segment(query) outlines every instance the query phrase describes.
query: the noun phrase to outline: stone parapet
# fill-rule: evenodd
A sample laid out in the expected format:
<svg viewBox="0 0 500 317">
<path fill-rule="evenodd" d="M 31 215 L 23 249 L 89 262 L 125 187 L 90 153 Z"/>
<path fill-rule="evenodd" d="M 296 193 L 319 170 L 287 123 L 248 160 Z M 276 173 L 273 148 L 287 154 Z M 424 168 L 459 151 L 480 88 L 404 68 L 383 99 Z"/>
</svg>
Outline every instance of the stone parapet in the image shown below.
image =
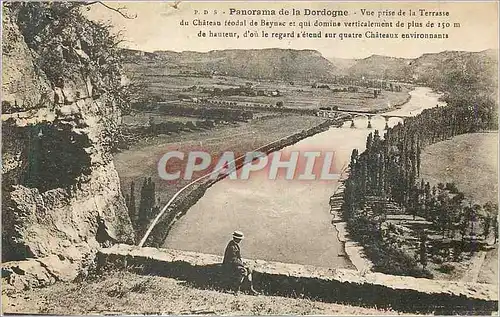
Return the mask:
<svg viewBox="0 0 500 317">
<path fill-rule="evenodd" d="M 243 260 L 254 270 L 255 287 L 265 294 L 273 295 L 305 297 L 315 300 L 344 304 L 392 309 L 405 312 L 418 313 L 451 314 L 490 314 L 498 309 L 498 289 L 492 284 L 465 283 L 400 276 L 395 276 L 379 273 L 362 274 L 355 270 L 335 269 L 259 260 Z M 141 274 L 151 274 L 184 280 L 196 287 L 207 288 L 220 287 L 224 280 L 220 264 L 222 260 L 221 256 L 169 249 L 144 248 L 128 245 L 121 244 L 108 248 L 102 248 L 97 255 L 98 268 L 120 267 L 129 269 Z"/>
</svg>

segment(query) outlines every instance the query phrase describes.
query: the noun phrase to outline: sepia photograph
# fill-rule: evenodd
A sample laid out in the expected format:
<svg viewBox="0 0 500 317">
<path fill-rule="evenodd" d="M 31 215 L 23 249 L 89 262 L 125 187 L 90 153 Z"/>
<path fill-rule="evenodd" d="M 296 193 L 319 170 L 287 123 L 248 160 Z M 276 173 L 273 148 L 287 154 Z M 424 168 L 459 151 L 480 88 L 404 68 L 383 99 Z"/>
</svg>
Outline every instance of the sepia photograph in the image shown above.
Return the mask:
<svg viewBox="0 0 500 317">
<path fill-rule="evenodd" d="M 2 315 L 498 315 L 498 223 L 498 91 L 499 6 L 497 1 L 356 2 L 326 1 L 163 1 L 2 1 L 1 193 L 2 261 Z"/>
</svg>

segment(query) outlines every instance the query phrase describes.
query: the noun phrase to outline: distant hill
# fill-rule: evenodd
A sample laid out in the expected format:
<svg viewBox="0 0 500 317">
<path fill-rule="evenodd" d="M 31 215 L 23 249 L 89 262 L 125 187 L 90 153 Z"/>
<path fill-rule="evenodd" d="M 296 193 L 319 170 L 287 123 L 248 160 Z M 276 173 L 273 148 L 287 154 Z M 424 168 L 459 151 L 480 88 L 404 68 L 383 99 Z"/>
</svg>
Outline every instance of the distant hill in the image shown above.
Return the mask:
<svg viewBox="0 0 500 317">
<path fill-rule="evenodd" d="M 410 78 L 411 70 L 410 64 L 413 60 L 411 59 L 400 58 L 377 55 L 370 55 L 372 56 L 362 59 L 355 60 L 354 64 L 347 70 L 347 75 L 359 78 L 363 77 L 372 78 L 380 78 L 396 80 L 407 80 Z"/>
<path fill-rule="evenodd" d="M 363 59 L 324 58 L 317 50 L 272 49 L 246 50 L 220 50 L 204 52 L 183 51 L 185 52 L 159 51 L 150 53 L 126 49 L 124 53 L 130 70 L 136 73 L 151 75 L 170 75 L 182 73 L 215 74 L 255 79 L 326 81 L 332 80 L 337 76 L 347 76 L 359 79 L 382 79 L 417 82 L 437 88 L 447 86 L 449 79 L 454 77 L 454 73 L 462 71 L 472 72 L 482 80 L 477 81 L 491 87 L 496 87 L 498 50 L 487 50 L 479 52 L 449 51 L 426 54 L 414 59 L 400 58 L 377 55 L 373 55 Z"/>
<path fill-rule="evenodd" d="M 498 55 L 498 50 L 489 49 L 484 51 L 477 52 L 455 51 L 447 51 L 426 54 L 414 59 L 399 58 L 377 55 L 373 55 L 363 59 L 351 59 L 329 58 L 329 59 L 343 75 L 358 78 L 382 78 L 396 80 L 408 80 L 420 82 L 428 84 L 443 81 L 443 75 L 449 73 L 449 70 L 456 69 L 465 65 L 478 64 L 474 67 L 481 72 L 482 76 L 497 80 L 496 71 Z"/>
<path fill-rule="evenodd" d="M 430 54 L 425 54 L 411 62 L 410 67 L 412 72 L 412 76 L 415 81 L 425 83 L 432 86 L 439 87 L 444 85 L 455 77 L 461 73 L 476 74 L 474 75 L 480 79 L 477 81 L 486 87 L 497 87 L 498 83 L 498 50 L 486 50 L 478 52 L 448 51 Z"/>
<path fill-rule="evenodd" d="M 205 53 L 185 51 L 186 52 L 158 51 L 151 53 L 142 53 L 138 51 L 126 50 L 127 61 L 139 61 L 143 59 L 154 61 L 157 67 L 166 68 L 163 73 L 181 69 L 186 72 L 192 71 L 257 79 L 304 80 L 324 80 L 331 79 L 337 72 L 337 68 L 317 51 L 311 50 L 271 49 L 263 49 L 259 50 L 218 50 Z"/>
<path fill-rule="evenodd" d="M 327 57 L 328 60 L 336 67 L 338 71 L 338 75 L 344 76 L 348 75 L 348 71 L 352 66 L 356 64 L 356 60 L 354 59 L 341 58 L 333 57 Z"/>
</svg>

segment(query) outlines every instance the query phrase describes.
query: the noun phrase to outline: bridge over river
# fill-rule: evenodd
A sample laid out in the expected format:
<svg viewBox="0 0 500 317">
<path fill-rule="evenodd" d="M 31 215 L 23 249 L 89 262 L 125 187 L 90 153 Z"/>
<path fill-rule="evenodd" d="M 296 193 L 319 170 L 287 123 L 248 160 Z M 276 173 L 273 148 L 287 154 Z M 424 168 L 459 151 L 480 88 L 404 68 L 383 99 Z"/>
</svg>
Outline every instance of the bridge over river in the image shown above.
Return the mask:
<svg viewBox="0 0 500 317">
<path fill-rule="evenodd" d="M 352 268 L 352 264 L 345 256 L 343 247 L 331 222 L 329 199 L 338 184 L 336 180 L 322 181 L 286 180 L 282 179 L 270 180 L 258 175 L 247 180 L 233 180 L 226 178 L 212 186 L 198 202 L 190 208 L 186 214 L 175 223 L 164 243 L 164 247 L 169 248 L 215 254 L 222 254 L 232 232 L 237 229 L 245 232 L 246 238 L 242 243 L 242 255 L 247 258 L 311 265 L 322 267 Z M 432 93 L 430 89 L 420 87 L 410 92 L 412 98 L 400 109 L 386 113 L 374 115 L 371 120 L 372 128 L 362 128 L 361 122 L 367 120 L 356 113 L 353 119 L 345 121 L 343 127 L 333 128 L 305 139 L 282 150 L 286 152 L 293 151 L 335 151 L 334 163 L 339 169 L 348 162 L 353 148 L 364 150 L 367 135 L 375 129 L 381 130 L 387 125 L 392 126 L 400 122 L 402 117 L 419 114 L 423 109 L 434 107 L 439 103 L 437 94 Z M 351 130 L 351 121 L 361 128 Z"/>
<path fill-rule="evenodd" d="M 384 129 L 389 129 L 389 119 L 394 118 L 404 119 L 412 116 L 411 112 L 408 114 L 391 114 L 377 113 L 357 111 L 343 110 L 321 110 L 321 109 L 315 113 L 317 116 L 327 118 L 335 118 L 339 115 L 345 115 L 346 119 L 350 120 L 350 127 L 355 128 L 356 126 L 353 119 L 360 117 L 365 117 L 367 120 L 367 128 L 372 128 L 371 120 L 375 117 L 381 117 L 385 119 L 385 125 Z"/>
</svg>

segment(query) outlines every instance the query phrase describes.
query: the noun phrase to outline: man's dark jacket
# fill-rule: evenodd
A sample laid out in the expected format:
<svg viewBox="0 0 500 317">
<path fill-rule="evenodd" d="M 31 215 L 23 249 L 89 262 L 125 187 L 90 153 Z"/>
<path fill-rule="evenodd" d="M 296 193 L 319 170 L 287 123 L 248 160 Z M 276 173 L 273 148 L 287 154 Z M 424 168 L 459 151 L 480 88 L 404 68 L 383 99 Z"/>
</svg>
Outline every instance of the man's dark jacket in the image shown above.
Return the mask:
<svg viewBox="0 0 500 317">
<path fill-rule="evenodd" d="M 224 265 L 236 267 L 244 267 L 243 261 L 242 261 L 240 252 L 240 248 L 238 244 L 233 240 L 231 240 L 228 244 L 225 250 L 224 258 L 223 263 Z"/>
</svg>

